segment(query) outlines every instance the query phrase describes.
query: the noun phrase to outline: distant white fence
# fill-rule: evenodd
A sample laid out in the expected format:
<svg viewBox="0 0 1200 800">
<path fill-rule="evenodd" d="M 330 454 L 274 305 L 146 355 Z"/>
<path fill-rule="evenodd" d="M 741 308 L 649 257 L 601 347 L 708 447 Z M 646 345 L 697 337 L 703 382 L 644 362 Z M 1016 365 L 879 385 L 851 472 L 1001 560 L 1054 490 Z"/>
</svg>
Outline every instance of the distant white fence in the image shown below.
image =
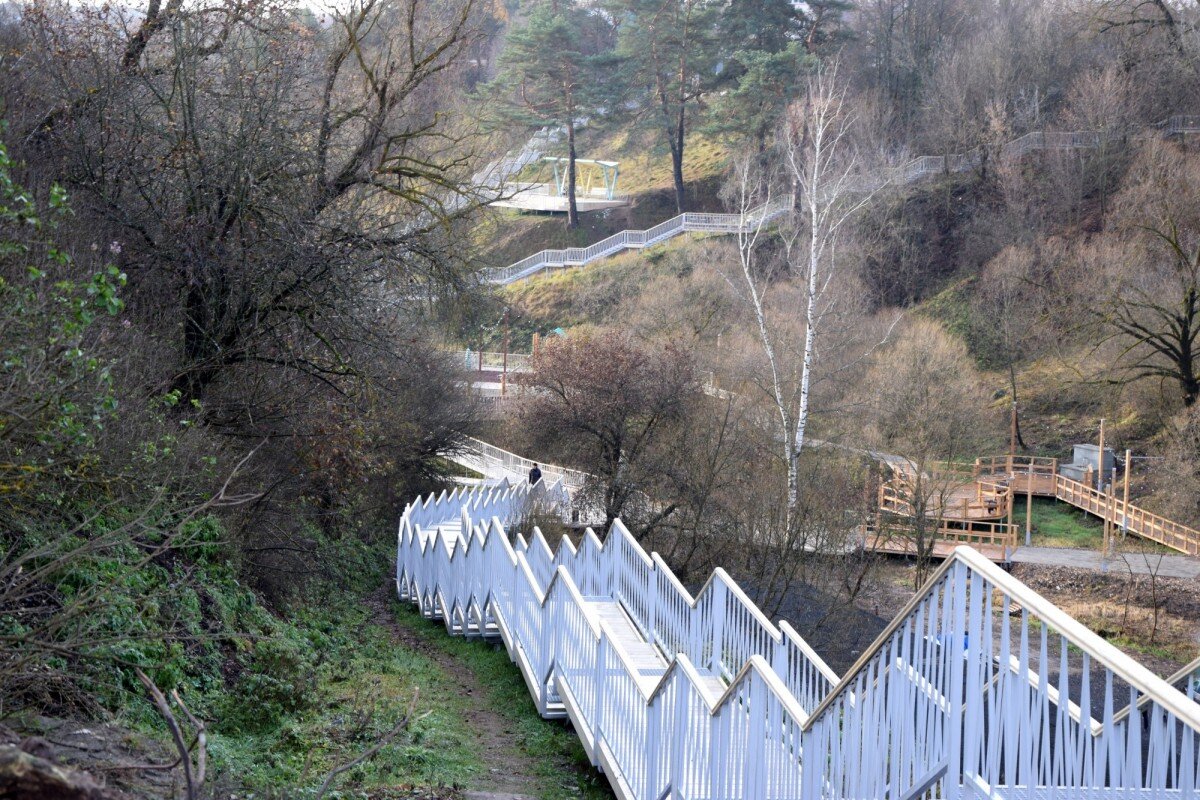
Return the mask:
<svg viewBox="0 0 1200 800">
<path fill-rule="evenodd" d="M 485 283 L 505 285 L 531 276 L 545 269 L 585 265 L 625 250 L 649 247 L 688 231 L 730 233 L 751 229 L 763 222 L 775 219 L 791 209 L 794 198 L 789 197 L 758 208 L 745 215 L 689 212 L 676 216 L 648 230 L 624 230 L 585 248 L 548 249 L 538 252 L 507 267 L 487 270 L 482 274 Z M 862 178 L 854 188 L 859 191 L 873 192 L 887 185 L 906 185 L 933 175 L 966 172 L 981 167 L 984 150 L 977 148 L 966 153 L 918 156 L 898 166 L 885 168 Z M 1103 134 L 1096 131 L 1070 132 L 1037 131 L 1028 133 L 1001 146 L 999 156 L 1004 161 L 1015 159 L 1037 150 L 1096 149 L 1104 140 Z M 1200 133 L 1200 115 L 1175 115 L 1151 126 L 1164 136 Z"/>
<path fill-rule="evenodd" d="M 792 206 L 794 198 L 788 197 L 759 207 L 745 214 L 728 214 L 688 212 L 677 216 L 646 230 L 626 230 L 583 248 L 550 249 L 541 251 L 505 268 L 489 270 L 484 273 L 485 282 L 502 285 L 511 283 L 548 268 L 584 265 L 626 249 L 641 249 L 664 241 L 684 232 L 704 232 L 727 233 L 750 229 L 786 213 Z"/>
<path fill-rule="evenodd" d="M 461 446 L 449 457 L 457 463 L 489 477 L 498 478 L 509 478 L 515 482 L 526 480 L 536 462 L 472 437 L 464 437 Z M 550 464 L 538 463 L 543 479 L 549 484 L 560 482 L 572 494 L 584 485 L 588 477 L 586 473 L 569 468 Z"/>
</svg>

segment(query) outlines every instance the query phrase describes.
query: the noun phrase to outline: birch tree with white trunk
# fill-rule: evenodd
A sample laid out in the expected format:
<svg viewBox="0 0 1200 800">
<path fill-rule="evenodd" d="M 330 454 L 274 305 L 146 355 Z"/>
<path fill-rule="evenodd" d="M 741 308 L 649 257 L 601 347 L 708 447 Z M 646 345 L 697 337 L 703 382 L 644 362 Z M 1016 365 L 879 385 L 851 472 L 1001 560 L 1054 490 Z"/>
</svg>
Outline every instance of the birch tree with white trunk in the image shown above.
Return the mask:
<svg viewBox="0 0 1200 800">
<path fill-rule="evenodd" d="M 770 386 L 766 388 L 781 427 L 780 446 L 787 473 L 787 506 L 790 518 L 799 503 L 799 457 L 806 441 L 813 385 L 823 327 L 837 305 L 836 294 L 830 290 L 844 265 L 839 257 L 839 244 L 853 216 L 867 204 L 882 182 L 863 179 L 860 173 L 861 162 L 852 135 L 853 117 L 835 65 L 818 67 L 808 79 L 803 97 L 787 109 L 778 135 L 773 174 L 764 172 L 754 159 L 747 157 L 736 164 L 733 200 L 745 220 L 738 235 L 740 275 L 725 277 L 751 309 L 770 375 Z M 765 219 L 751 210 L 786 193 L 780 186 L 790 186 L 794 213 L 777 227 L 785 269 L 793 283 L 802 286 L 800 307 L 774 308 L 774 313 L 803 315 L 798 342 L 785 341 L 789 328 L 771 325 L 772 304 L 767 301 L 771 286 L 781 270 L 762 269 L 757 255 L 767 233 Z M 783 363 L 782 354 L 793 350 L 801 355 L 798 367 Z"/>
</svg>

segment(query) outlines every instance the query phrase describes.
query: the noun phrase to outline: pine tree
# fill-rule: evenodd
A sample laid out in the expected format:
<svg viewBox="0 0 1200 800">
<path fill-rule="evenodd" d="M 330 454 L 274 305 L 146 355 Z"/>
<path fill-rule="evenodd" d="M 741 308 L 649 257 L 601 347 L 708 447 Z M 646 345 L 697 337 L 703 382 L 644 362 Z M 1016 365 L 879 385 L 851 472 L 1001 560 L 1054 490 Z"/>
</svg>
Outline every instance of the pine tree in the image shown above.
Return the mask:
<svg viewBox="0 0 1200 800">
<path fill-rule="evenodd" d="M 608 6 L 620 29 L 619 51 L 627 60 L 630 85 L 638 97 L 638 106 L 644 117 L 663 131 L 670 151 L 677 210 L 685 211 L 685 193 L 683 170 L 686 136 L 699 109 L 700 98 L 717 83 L 720 59 L 718 15 L 724 4 L 715 0 L 611 0 Z"/>
<path fill-rule="evenodd" d="M 615 60 L 611 47 L 611 30 L 603 17 L 568 0 L 556 0 L 536 7 L 524 25 L 511 31 L 499 64 L 498 75 L 488 88 L 504 123 L 564 127 L 567 141 L 567 169 L 568 227 L 578 227 L 578 214 L 576 195 L 576 127 L 581 118 L 593 115 L 610 103 Z"/>
</svg>

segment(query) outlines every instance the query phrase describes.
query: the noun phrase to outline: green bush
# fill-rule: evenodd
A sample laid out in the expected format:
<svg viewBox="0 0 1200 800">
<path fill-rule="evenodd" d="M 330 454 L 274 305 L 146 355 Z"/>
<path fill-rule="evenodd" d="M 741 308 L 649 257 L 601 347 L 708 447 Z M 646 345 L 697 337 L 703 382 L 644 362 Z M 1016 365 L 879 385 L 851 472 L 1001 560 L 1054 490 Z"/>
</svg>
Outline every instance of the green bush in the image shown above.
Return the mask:
<svg viewBox="0 0 1200 800">
<path fill-rule="evenodd" d="M 309 706 L 317 696 L 317 669 L 308 647 L 296 638 L 285 636 L 276 636 L 256 641 L 251 650 L 240 659 L 244 670 L 228 698 L 222 717 L 224 731 L 260 732 L 277 726 L 284 718 Z"/>
</svg>

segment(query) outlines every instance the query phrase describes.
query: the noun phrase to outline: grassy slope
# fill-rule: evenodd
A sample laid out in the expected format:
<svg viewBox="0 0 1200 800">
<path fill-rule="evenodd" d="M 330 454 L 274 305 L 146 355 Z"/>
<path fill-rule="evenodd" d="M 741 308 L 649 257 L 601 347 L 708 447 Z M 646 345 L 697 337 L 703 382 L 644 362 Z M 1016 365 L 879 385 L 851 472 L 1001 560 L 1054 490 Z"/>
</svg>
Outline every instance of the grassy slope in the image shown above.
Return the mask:
<svg viewBox="0 0 1200 800">
<path fill-rule="evenodd" d="M 618 160 L 622 163 L 617 192 L 631 197 L 631 206 L 582 214 L 580 228 L 568 231 L 561 215 L 536 214 L 499 210 L 470 233 L 480 251 L 480 264 L 488 266 L 505 266 L 543 249 L 585 246 L 622 230 L 649 228 L 677 214 L 674 198 L 669 156 L 654 149 L 653 144 L 624 130 L 606 132 L 584 132 L 577 149 L 581 157 Z M 690 210 L 722 210 L 718 192 L 728 157 L 726 150 L 718 141 L 694 134 L 688 139 L 684 173 Z M 523 180 L 549 180 L 547 169 L 532 167 L 519 177 Z M 552 151 L 547 155 L 562 155 Z"/>
<path fill-rule="evenodd" d="M 390 589 L 368 592 L 361 587 L 356 591 L 324 593 L 322 603 L 306 603 L 292 616 L 293 635 L 319 654 L 310 704 L 259 730 L 247 725 L 230 732 L 215 724 L 210 746 L 218 786 L 263 790 L 300 786 L 300 796 L 313 789 L 330 769 L 357 756 L 385 734 L 408 706 L 414 691 L 419 691 L 416 725 L 368 762 L 346 773 L 336 786 L 347 796 L 378 796 L 380 791 L 400 791 L 400 787 L 463 787 L 487 790 L 496 779 L 479 741 L 488 734 L 480 719 L 499 719 L 515 733 L 494 746 L 511 750 L 501 754 L 515 771 L 526 770 L 522 791 L 547 800 L 569 796 L 597 798 L 611 797 L 602 778 L 589 768 L 582 747 L 568 726 L 540 719 L 518 671 L 502 648 L 449 636 L 442 626 L 423 620 L 411 606 L 395 600 Z M 381 551 L 378 559 L 386 565 L 387 554 Z M 443 656 L 454 658 L 453 671 Z"/>
<path fill-rule="evenodd" d="M 440 786 L 464 783 L 480 768 L 458 702 L 461 687 L 451 686 L 428 656 L 393 644 L 386 628 L 370 621 L 363 605 L 345 598 L 330 607 L 310 609 L 297 620 L 300 635 L 310 637 L 324 656 L 324 664 L 319 668 L 315 693 L 319 700 L 264 730 L 214 734 L 211 747 L 217 772 L 250 788 L 315 785 L 334 766 L 352 759 L 390 729 L 392 722 L 400 717 L 416 688 L 420 691 L 418 712 L 431 714 L 415 725 L 410 736 L 382 750 L 375 759 L 347 774 L 340 786 L 343 790 L 412 784 Z"/>
<path fill-rule="evenodd" d="M 527 350 L 531 345 L 531 333 L 536 330 L 544 335 L 559 327 L 566 329 L 582 326 L 606 324 L 611 321 L 613 311 L 623 299 L 639 291 L 648 278 L 687 270 L 687 254 L 697 238 L 685 235 L 644 251 L 630 251 L 601 260 L 584 267 L 547 271 L 530 279 L 513 284 L 501 290 L 503 301 L 520 312 L 513 325 L 512 343 L 515 350 Z"/>
</svg>

